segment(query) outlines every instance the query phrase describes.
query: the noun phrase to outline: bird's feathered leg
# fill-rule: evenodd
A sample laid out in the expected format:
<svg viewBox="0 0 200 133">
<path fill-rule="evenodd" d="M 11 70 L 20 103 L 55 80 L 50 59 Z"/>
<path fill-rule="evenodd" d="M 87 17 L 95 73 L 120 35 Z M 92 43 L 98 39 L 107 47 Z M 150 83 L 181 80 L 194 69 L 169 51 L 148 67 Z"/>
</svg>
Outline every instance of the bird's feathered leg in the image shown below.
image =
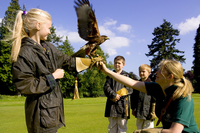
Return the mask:
<svg viewBox="0 0 200 133">
<path fill-rule="evenodd" d="M 95 53 L 97 49 L 98 48 L 94 49 L 93 49 L 90 54 L 91 55 L 95 56 Z"/>
</svg>

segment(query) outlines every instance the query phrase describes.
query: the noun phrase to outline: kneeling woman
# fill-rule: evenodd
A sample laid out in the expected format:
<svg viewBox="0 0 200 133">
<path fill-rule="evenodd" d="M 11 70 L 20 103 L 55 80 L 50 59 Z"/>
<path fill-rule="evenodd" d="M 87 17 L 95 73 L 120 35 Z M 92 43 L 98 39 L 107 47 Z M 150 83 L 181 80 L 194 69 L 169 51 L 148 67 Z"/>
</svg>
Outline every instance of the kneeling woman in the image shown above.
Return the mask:
<svg viewBox="0 0 200 133">
<path fill-rule="evenodd" d="M 156 105 L 156 115 L 159 117 L 161 114 L 161 110 L 166 107 L 167 103 L 169 105 L 166 110 L 166 112 L 162 117 L 163 130 L 160 132 L 165 133 L 199 133 L 199 130 L 195 121 L 194 116 L 194 102 L 191 96 L 192 93 L 194 89 L 193 88 L 189 80 L 185 79 L 183 75 L 183 70 L 182 66 L 178 61 L 172 60 L 165 60 L 160 62 L 159 67 L 160 67 L 158 71 L 156 73 L 156 82 L 143 82 L 137 81 L 119 74 L 113 72 L 106 68 L 105 64 L 101 63 L 101 71 L 112 78 L 125 85 L 132 88 L 156 97 L 157 101 Z M 169 100 L 172 99 L 171 103 Z"/>
</svg>

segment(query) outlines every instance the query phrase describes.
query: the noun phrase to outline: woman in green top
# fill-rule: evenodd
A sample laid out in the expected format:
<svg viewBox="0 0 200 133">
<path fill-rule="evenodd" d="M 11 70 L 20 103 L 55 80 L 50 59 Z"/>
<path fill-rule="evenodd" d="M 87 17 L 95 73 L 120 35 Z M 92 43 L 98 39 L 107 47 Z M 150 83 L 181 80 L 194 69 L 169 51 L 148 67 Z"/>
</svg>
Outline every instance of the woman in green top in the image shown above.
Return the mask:
<svg viewBox="0 0 200 133">
<path fill-rule="evenodd" d="M 156 109 L 156 114 L 159 118 L 161 111 L 165 106 L 168 102 L 171 97 L 172 97 L 172 101 L 169 105 L 165 113 L 162 118 L 163 130 L 160 132 L 165 133 L 199 133 L 199 130 L 194 119 L 194 103 L 192 98 L 191 95 L 194 89 L 193 88 L 189 80 L 185 79 L 183 75 L 183 70 L 182 66 L 178 61 L 172 60 L 162 60 L 159 65 L 159 69 L 156 73 L 156 82 L 150 82 L 148 83 L 137 81 L 119 74 L 113 72 L 106 68 L 105 63 L 104 65 L 101 61 L 101 71 L 112 78 L 123 84 L 127 86 L 148 94 L 153 96 L 157 98 Z M 154 88 L 155 89 L 150 89 L 150 88 Z"/>
</svg>

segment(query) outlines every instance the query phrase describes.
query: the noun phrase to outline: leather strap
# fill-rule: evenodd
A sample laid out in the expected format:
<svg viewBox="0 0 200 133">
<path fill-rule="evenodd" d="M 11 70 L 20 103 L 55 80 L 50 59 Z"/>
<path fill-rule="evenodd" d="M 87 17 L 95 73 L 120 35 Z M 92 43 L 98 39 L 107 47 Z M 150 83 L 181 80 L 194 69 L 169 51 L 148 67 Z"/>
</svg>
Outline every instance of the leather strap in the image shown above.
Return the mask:
<svg viewBox="0 0 200 133">
<path fill-rule="evenodd" d="M 162 109 L 161 114 L 157 122 L 156 126 L 158 126 L 160 122 L 161 121 L 163 116 L 166 112 L 166 110 L 171 102 L 173 98 L 173 96 L 171 96 L 171 97 L 165 107 L 165 108 Z"/>
</svg>

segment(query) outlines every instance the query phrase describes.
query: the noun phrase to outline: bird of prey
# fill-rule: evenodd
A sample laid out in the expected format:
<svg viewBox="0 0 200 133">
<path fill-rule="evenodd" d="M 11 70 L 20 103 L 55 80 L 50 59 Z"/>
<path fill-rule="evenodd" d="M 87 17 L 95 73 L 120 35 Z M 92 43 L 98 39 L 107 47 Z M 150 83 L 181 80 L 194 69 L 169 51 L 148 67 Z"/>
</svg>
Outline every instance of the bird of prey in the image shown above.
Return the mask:
<svg viewBox="0 0 200 133">
<path fill-rule="evenodd" d="M 77 19 L 78 27 L 78 32 L 80 37 L 86 41 L 88 41 L 84 46 L 80 48 L 81 49 L 72 55 L 72 56 L 77 57 L 83 57 L 84 55 L 88 55 L 90 59 L 92 56 L 96 56 L 95 53 L 99 45 L 106 41 L 108 39 L 109 39 L 108 37 L 104 35 L 100 35 L 97 22 L 94 11 L 91 6 L 89 0 L 76 0 L 78 1 L 73 1 L 75 2 L 75 6 L 74 7 L 77 15 L 78 21 Z"/>
</svg>

